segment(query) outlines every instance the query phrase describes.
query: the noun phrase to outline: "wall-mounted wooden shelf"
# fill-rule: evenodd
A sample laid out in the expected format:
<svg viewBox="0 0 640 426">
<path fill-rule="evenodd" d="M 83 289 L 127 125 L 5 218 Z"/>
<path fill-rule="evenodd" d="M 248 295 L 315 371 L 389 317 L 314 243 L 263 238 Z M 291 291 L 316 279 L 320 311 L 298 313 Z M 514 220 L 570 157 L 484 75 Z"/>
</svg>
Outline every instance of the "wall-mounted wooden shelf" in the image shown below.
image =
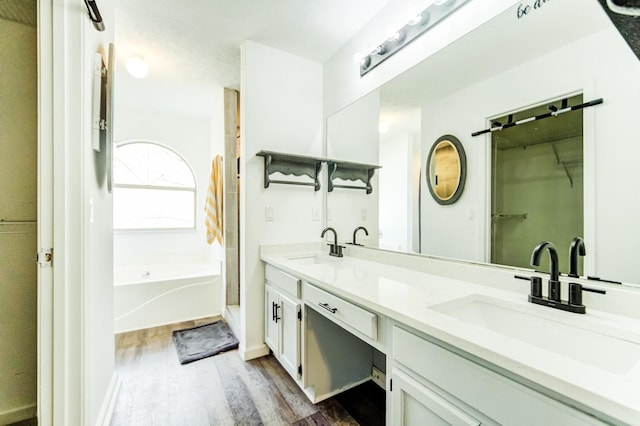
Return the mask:
<svg viewBox="0 0 640 426">
<path fill-rule="evenodd" d="M 269 151 L 260 151 L 255 155 L 264 157 L 264 188 L 269 188 L 270 183 L 309 186 L 313 186 L 316 192 L 320 189 L 319 174 L 322 164 L 326 160 L 321 158 L 282 153 Z M 305 175 L 311 178 L 313 182 L 304 182 L 292 180 L 283 180 L 271 179 L 271 175 L 278 172 L 285 175 L 290 175 L 301 176 Z"/>
<path fill-rule="evenodd" d="M 328 164 L 328 192 L 332 192 L 334 188 L 341 188 L 365 190 L 367 194 L 372 193 L 371 179 L 377 169 L 381 166 L 335 160 L 262 150 L 255 154 L 264 158 L 264 188 L 269 188 L 270 183 L 309 186 L 313 186 L 316 191 L 320 190 L 319 173 L 324 162 Z M 306 175 L 311 178 L 313 182 L 306 182 L 291 180 L 279 180 L 270 178 L 273 173 L 300 176 Z M 335 184 L 333 179 L 340 179 L 350 181 L 361 181 L 365 186 Z"/>
<path fill-rule="evenodd" d="M 365 190 L 367 194 L 371 194 L 373 190 L 371 183 L 371 179 L 374 174 L 376 169 L 380 168 L 381 166 L 358 163 L 354 163 L 335 160 L 327 160 L 328 168 L 328 192 L 332 192 L 334 188 L 361 189 Z M 359 181 L 363 182 L 364 186 L 335 184 L 333 179 L 339 179 L 353 181 Z"/>
</svg>

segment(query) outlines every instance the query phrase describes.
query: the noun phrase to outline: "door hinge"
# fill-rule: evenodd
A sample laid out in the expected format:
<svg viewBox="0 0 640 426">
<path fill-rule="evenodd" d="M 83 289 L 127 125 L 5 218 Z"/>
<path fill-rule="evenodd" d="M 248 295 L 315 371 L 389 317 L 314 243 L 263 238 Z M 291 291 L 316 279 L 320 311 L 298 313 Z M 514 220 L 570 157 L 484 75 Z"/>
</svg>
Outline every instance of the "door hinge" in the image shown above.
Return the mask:
<svg viewBox="0 0 640 426">
<path fill-rule="evenodd" d="M 390 381 L 390 389 L 388 390 L 393 391 L 393 382 L 391 378 Z"/>
<path fill-rule="evenodd" d="M 297 314 L 298 320 L 300 320 L 301 322 L 302 318 L 302 312 L 301 310 L 302 309 L 298 310 Z"/>
<path fill-rule="evenodd" d="M 301 375 L 302 373 L 302 367 L 301 363 L 298 367 L 298 374 Z"/>
<path fill-rule="evenodd" d="M 52 266 L 53 258 L 53 251 L 52 247 L 47 249 L 41 249 L 37 252 L 36 259 L 36 263 L 41 267 L 48 267 Z"/>
</svg>

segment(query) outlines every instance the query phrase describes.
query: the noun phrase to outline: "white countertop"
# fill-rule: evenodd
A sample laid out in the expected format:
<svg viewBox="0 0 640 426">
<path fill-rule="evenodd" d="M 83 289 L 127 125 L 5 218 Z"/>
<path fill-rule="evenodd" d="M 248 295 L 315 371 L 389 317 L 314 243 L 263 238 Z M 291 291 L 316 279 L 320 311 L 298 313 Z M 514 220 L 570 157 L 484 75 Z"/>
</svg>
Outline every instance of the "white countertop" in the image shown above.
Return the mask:
<svg viewBox="0 0 640 426">
<path fill-rule="evenodd" d="M 604 325 L 635 337 L 640 336 L 640 320 L 588 309 L 585 315 L 569 313 L 528 303 L 525 295 L 470 282 L 347 256 L 330 262 L 318 264 L 307 263 L 294 259 L 313 255 L 296 246 L 295 250 L 277 252 L 264 250 L 260 256 L 263 261 L 299 277 L 303 280 L 458 348 L 484 360 L 510 373 L 570 399 L 585 407 L 589 407 L 620 422 L 640 425 L 640 360 L 628 371 L 616 372 L 615 368 L 601 369 L 535 345 L 527 343 L 525 339 L 510 338 L 482 326 L 477 326 L 432 309 L 437 305 L 467 296 L 481 295 L 521 305 L 523 310 L 531 310 L 549 319 L 588 328 Z M 601 347 L 603 353 L 611 348 Z"/>
</svg>

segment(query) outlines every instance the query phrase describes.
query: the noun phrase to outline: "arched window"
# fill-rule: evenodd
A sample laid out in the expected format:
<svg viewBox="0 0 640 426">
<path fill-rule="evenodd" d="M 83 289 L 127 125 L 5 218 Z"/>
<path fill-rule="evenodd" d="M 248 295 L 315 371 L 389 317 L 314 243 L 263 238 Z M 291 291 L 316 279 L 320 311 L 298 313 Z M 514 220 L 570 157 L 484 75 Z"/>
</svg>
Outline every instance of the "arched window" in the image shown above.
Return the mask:
<svg viewBox="0 0 640 426">
<path fill-rule="evenodd" d="M 195 212 L 196 190 L 195 178 L 190 166 L 178 153 L 157 143 L 136 141 L 118 144 L 114 152 L 113 179 L 114 229 L 195 229 Z"/>
</svg>

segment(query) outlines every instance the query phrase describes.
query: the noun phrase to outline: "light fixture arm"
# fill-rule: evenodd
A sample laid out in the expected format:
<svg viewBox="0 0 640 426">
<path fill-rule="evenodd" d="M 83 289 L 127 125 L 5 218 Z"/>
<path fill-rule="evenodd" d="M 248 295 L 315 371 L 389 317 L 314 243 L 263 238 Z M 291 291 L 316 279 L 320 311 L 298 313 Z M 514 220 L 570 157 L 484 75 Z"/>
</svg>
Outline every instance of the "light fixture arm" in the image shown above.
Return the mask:
<svg viewBox="0 0 640 426">
<path fill-rule="evenodd" d="M 105 25 L 95 0 L 83 0 L 87 8 L 89 17 L 93 24 L 96 30 L 101 31 L 105 31 Z"/>
</svg>

